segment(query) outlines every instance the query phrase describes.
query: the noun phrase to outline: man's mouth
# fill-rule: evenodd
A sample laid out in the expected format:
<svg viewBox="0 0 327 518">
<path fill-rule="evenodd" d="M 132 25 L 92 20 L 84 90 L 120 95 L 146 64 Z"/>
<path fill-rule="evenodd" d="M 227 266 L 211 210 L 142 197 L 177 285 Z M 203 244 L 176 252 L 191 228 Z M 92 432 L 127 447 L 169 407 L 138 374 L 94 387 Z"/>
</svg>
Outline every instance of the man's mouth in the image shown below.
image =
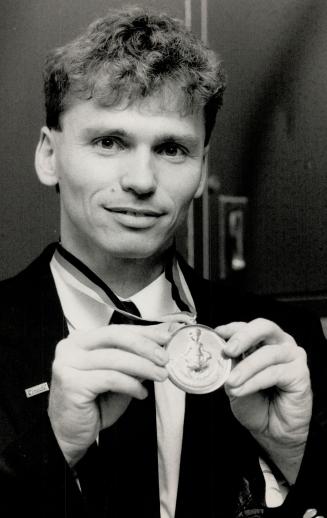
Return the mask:
<svg viewBox="0 0 327 518">
<path fill-rule="evenodd" d="M 164 213 L 150 209 L 140 209 L 125 207 L 105 207 L 106 210 L 114 213 L 126 215 L 134 217 L 148 217 L 155 218 L 159 217 Z"/>
<path fill-rule="evenodd" d="M 143 208 L 139 208 L 127 206 L 115 206 L 111 207 L 105 206 L 105 210 L 110 214 L 111 214 L 116 223 L 126 228 L 138 230 L 143 230 L 151 228 L 156 224 L 165 213 L 162 211 L 158 210 L 148 207 Z"/>
</svg>

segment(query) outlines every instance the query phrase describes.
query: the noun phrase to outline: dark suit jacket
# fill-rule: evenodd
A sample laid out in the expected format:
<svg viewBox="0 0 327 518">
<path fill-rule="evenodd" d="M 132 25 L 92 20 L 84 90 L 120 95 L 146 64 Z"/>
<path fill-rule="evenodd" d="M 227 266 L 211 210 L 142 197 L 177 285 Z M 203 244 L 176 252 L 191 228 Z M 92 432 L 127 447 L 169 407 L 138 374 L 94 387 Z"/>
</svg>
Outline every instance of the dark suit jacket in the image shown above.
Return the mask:
<svg viewBox="0 0 327 518">
<path fill-rule="evenodd" d="M 26 515 L 35 518 L 101 518 L 159 518 L 156 429 L 153 390 L 145 401 L 133 400 L 125 413 L 115 425 L 101 433 L 99 447 L 93 446 L 75 469 L 83 489 L 81 494 L 74 478 L 76 474 L 67 466 L 53 434 L 47 415 L 48 392 L 26 399 L 25 389 L 51 380 L 51 366 L 57 342 L 68 334 L 49 266 L 54 247 L 50 245 L 36 261 L 17 276 L 0 284 L 0 517 L 16 518 Z M 181 465 L 176 514 L 176 518 L 250 517 L 263 516 L 301 518 L 307 508 L 316 507 L 321 514 L 327 513 L 324 470 L 327 466 L 327 448 L 325 392 L 327 353 L 319 321 L 266 299 L 246 296 L 197 277 L 191 269 L 183 263 L 183 269 L 198 312 L 198 321 L 211 327 L 237 320 L 247 321 L 257 317 L 264 317 L 275 321 L 292 335 L 307 351 L 314 393 L 315 409 L 305 455 L 297 482 L 291 489 L 284 505 L 276 510 L 264 509 L 264 483 L 257 456 L 264 455 L 250 435 L 232 416 L 223 388 L 206 395 L 187 395 Z"/>
</svg>

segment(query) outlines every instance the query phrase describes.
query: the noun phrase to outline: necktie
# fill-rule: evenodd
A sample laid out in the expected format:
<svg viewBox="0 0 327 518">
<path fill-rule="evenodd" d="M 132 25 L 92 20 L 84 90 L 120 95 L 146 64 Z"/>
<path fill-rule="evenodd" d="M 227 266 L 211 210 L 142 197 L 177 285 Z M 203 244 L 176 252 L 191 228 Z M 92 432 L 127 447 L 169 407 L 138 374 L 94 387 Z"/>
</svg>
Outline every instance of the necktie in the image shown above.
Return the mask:
<svg viewBox="0 0 327 518">
<path fill-rule="evenodd" d="M 110 461 L 116 453 L 117 447 L 120 442 L 116 437 L 121 435 L 119 431 L 120 427 L 118 422 L 116 425 L 100 432 L 97 446 L 95 443 L 91 446 L 83 458 L 76 467 L 78 478 L 81 485 L 86 508 L 88 509 L 90 516 L 95 515 L 101 516 L 103 512 L 106 518 L 109 514 L 109 509 L 113 504 L 106 496 L 114 474 L 110 472 Z M 141 402 L 135 401 L 129 406 L 133 409 L 127 409 L 127 413 L 136 414 L 136 418 L 144 424 L 144 431 L 142 428 L 142 439 L 146 444 L 147 449 L 152 442 L 152 450 L 156 451 L 155 406 L 154 386 L 152 381 L 146 380 L 144 383 L 148 391 L 148 396 L 146 400 Z M 140 312 L 135 304 L 131 301 L 123 301 L 124 308 L 122 312 L 115 309 L 108 324 L 115 324 L 150 325 L 156 323 L 138 318 L 132 316 L 141 317 Z M 155 463 L 149 471 L 157 473 L 157 458 L 155 454 L 148 462 L 153 462 Z M 103 471 L 103 464 L 100 459 L 102 457 L 109 459 Z M 112 447 L 114 443 L 116 447 Z M 125 416 L 124 419 L 129 418 Z"/>
<path fill-rule="evenodd" d="M 148 397 L 143 401 L 132 400 L 126 411 L 113 426 L 102 431 L 99 435 L 99 447 L 98 452 L 102 458 L 108 459 L 102 477 L 105 498 L 103 503 L 105 516 L 133 516 L 136 508 L 142 517 L 148 515 L 147 509 L 151 509 L 150 514 L 153 518 L 159 517 L 159 491 L 157 453 L 156 414 L 154 384 L 152 380 L 144 380 L 143 385 L 148 389 Z M 124 306 L 128 314 L 115 310 L 110 320 L 110 324 L 150 325 L 156 323 L 138 318 L 133 319 L 133 315 L 140 317 L 140 313 L 136 305 L 131 301 L 124 301 Z M 129 487 L 129 498 L 126 499 L 125 486 Z"/>
<path fill-rule="evenodd" d="M 109 323 L 112 324 L 131 324 L 140 323 L 144 325 L 143 322 L 136 319 L 133 319 L 132 315 L 134 315 L 138 317 L 142 317 L 136 305 L 131 301 L 124 301 L 124 310 L 128 313 L 121 313 L 120 311 L 114 310 Z"/>
</svg>

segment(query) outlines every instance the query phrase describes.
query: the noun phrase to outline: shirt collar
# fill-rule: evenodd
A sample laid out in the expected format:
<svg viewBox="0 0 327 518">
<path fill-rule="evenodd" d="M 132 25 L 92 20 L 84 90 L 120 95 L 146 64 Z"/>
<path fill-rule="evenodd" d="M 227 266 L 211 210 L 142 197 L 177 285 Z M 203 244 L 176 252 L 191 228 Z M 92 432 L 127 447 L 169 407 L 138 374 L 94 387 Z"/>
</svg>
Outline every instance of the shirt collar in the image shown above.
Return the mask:
<svg viewBox="0 0 327 518">
<path fill-rule="evenodd" d="M 101 293 L 94 286 L 84 284 L 58 262 L 54 255 L 50 261 L 50 266 L 65 317 L 70 330 L 75 329 L 87 330 L 101 326 L 106 325 L 112 316 L 113 310 L 105 294 Z M 134 302 L 138 308 L 143 318 L 150 319 L 158 319 L 162 315 L 178 311 L 178 307 L 172 298 L 171 289 L 171 285 L 163 272 L 161 275 L 147 286 L 128 299 Z"/>
</svg>

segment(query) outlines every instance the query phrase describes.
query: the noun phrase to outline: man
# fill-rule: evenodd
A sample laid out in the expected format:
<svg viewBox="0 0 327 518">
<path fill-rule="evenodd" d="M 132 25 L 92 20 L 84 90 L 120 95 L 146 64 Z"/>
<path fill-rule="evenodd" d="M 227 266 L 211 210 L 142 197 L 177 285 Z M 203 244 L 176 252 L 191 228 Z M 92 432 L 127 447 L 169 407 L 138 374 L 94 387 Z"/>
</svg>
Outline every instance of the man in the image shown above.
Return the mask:
<svg viewBox="0 0 327 518">
<path fill-rule="evenodd" d="M 51 53 L 45 71 L 47 125 L 42 129 L 36 153 L 36 170 L 41 183 L 56 187 L 60 195 L 61 236 L 59 245 L 50 245 L 36 261 L 16 277 L 2 283 L 0 407 L 1 452 L 0 457 L 1 516 L 66 517 L 177 517 L 313 516 L 327 511 L 318 465 L 326 466 L 326 440 L 323 427 L 325 406 L 321 386 L 327 361 L 319 325 L 270 301 L 247 297 L 198 278 L 174 250 L 174 236 L 193 198 L 201 196 L 205 181 L 204 164 L 211 132 L 224 88 L 224 78 L 218 58 L 174 19 L 137 10 L 112 13 L 94 23 L 78 39 Z M 195 320 L 225 338 L 223 359 L 232 359 L 234 367 L 224 386 L 205 394 L 186 394 L 169 379 L 169 343 L 175 332 Z"/>
</svg>

